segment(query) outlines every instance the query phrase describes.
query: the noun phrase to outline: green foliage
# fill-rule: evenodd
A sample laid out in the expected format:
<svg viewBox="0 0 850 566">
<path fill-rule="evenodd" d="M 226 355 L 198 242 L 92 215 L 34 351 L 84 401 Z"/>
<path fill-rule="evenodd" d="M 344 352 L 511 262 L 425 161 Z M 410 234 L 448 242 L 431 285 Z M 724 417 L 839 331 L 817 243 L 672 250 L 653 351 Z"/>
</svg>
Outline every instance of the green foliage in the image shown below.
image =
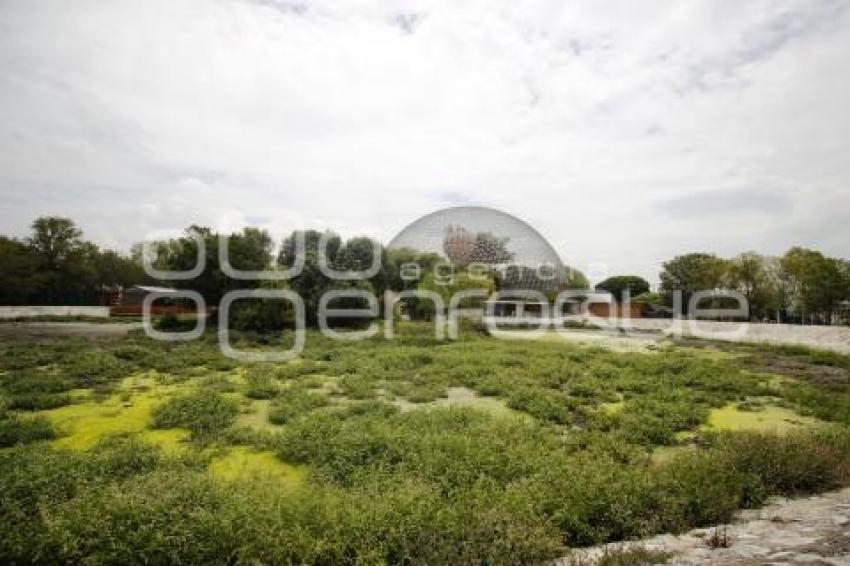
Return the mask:
<svg viewBox="0 0 850 566">
<path fill-rule="evenodd" d="M 291 289 L 301 297 L 305 305 L 306 324 L 316 326 L 318 319 L 318 313 L 321 297 L 330 290 L 361 290 L 374 293 L 379 299 L 390 283 L 390 274 L 387 269 L 387 256 L 381 245 L 367 238 L 361 237 L 353 238 L 344 242 L 335 234 L 326 232 L 325 260 L 330 268 L 341 271 L 366 271 L 372 266 L 374 250 L 379 250 L 381 255 L 379 272 L 368 280 L 339 281 L 328 278 L 319 267 L 319 244 L 323 234 L 316 231 L 307 231 L 299 233 L 304 240 L 305 248 L 304 266 L 300 273 L 288 282 Z M 283 243 L 278 261 L 283 267 L 291 267 L 294 263 L 299 232 L 293 232 Z M 365 308 L 364 301 L 348 298 L 339 300 L 328 307 L 334 308 Z M 363 323 L 350 320 L 345 323 L 357 325 Z"/>
<path fill-rule="evenodd" d="M 155 408 L 153 415 L 153 427 L 158 428 L 177 428 L 182 427 L 190 429 L 195 437 L 205 437 L 223 430 L 233 423 L 238 413 L 238 407 L 236 402 L 216 393 L 208 391 L 199 392 L 172 398 Z"/>
<path fill-rule="evenodd" d="M 231 328 L 236 330 L 263 333 L 279 332 L 285 329 L 295 329 L 295 315 L 291 302 L 285 300 L 267 299 L 248 299 L 235 302 L 231 308 L 229 323 Z"/>
<path fill-rule="evenodd" d="M 847 480 L 850 469 L 848 460 L 850 441 L 846 431 L 838 433 L 833 430 L 814 434 L 792 434 L 782 437 L 763 433 L 749 432 L 732 435 L 727 434 L 713 442 L 719 446 L 723 459 L 732 468 L 752 478 L 743 497 L 743 504 L 749 506 L 761 504 L 767 496 L 775 494 L 790 496 L 835 488 Z"/>
<path fill-rule="evenodd" d="M 70 403 L 70 397 L 63 393 L 74 387 L 74 381 L 44 370 L 31 369 L 29 370 L 12 370 L 2 378 L 2 386 L 8 396 L 8 409 L 29 410 L 41 410 L 55 408 Z"/>
<path fill-rule="evenodd" d="M 565 266 L 565 283 L 564 287 L 567 289 L 578 289 L 582 290 L 587 289 L 590 287 L 589 281 L 584 273 L 570 266 Z"/>
<path fill-rule="evenodd" d="M 65 370 L 65 375 L 74 379 L 80 386 L 87 387 L 106 384 L 126 375 L 129 371 L 130 366 L 118 359 L 110 352 L 102 350 L 83 350 L 69 360 L 69 364 Z"/>
<path fill-rule="evenodd" d="M 682 291 L 682 306 L 683 312 L 688 312 L 690 298 L 694 292 L 712 290 L 720 288 L 727 268 L 727 261 L 719 258 L 712 254 L 702 253 L 691 253 L 678 256 L 664 263 L 662 271 L 659 275 L 661 284 L 660 289 L 666 296 L 668 304 L 672 304 L 672 293 L 676 291 Z"/>
<path fill-rule="evenodd" d="M 597 290 L 607 291 L 612 294 L 617 301 L 622 301 L 625 291 L 629 291 L 630 298 L 634 298 L 650 291 L 649 283 L 644 279 L 638 276 L 630 275 L 621 275 L 608 278 L 596 285 Z"/>
<path fill-rule="evenodd" d="M 255 369 L 247 375 L 247 385 L 244 393 L 246 397 L 254 399 L 272 399 L 280 393 L 280 386 L 276 379 L 263 371 Z"/>
<path fill-rule="evenodd" d="M 0 304 L 8 305 L 59 304 L 63 305 L 96 304 L 101 285 L 131 285 L 146 282 L 147 278 L 140 263 L 113 251 L 101 250 L 94 244 L 83 240 L 82 233 L 70 219 L 49 216 L 37 218 L 33 223 L 31 235 L 23 241 L 0 236 L 0 265 L 4 266 L 0 274 Z"/>
<path fill-rule="evenodd" d="M 792 247 L 781 259 L 782 268 L 792 281 L 795 292 L 793 298 L 795 310 L 799 312 L 819 315 L 822 321 L 829 323 L 831 315 L 835 312 L 838 302 L 850 297 L 850 270 L 847 266 L 847 262 L 825 256 L 819 252 L 799 247 Z"/>
<path fill-rule="evenodd" d="M 15 445 L 0 452 L 0 563 L 154 562 L 273 563 L 543 563 L 564 555 L 569 547 L 629 539 L 729 521 L 738 508 L 759 505 L 772 494 L 797 495 L 846 485 L 850 479 L 850 433 L 844 423 L 784 434 L 710 433 L 703 431 L 710 409 L 735 404 L 779 403 L 841 423 L 847 415 L 849 386 L 843 378 L 850 358 L 798 348 L 731 346 L 733 353 L 672 347 L 654 353 L 618 352 L 554 342 L 501 341 L 468 330 L 455 342 L 436 341 L 428 324 L 400 324 L 395 342 L 376 338 L 352 344 L 333 342 L 310 330 L 302 361 L 284 364 L 257 364 L 246 367 L 247 386 L 235 385 L 232 363 L 217 354 L 214 335 L 192 344 L 159 343 L 135 335 L 113 343 L 88 344 L 78 341 L 0 344 L 3 397 L 30 392 L 57 396 L 79 384 L 77 375 L 106 374 L 111 384 L 120 376 L 150 370 L 166 387 L 152 417 L 154 427 L 186 427 L 208 444 L 180 444 L 180 458 L 139 440 L 168 436 L 147 430 L 137 436 L 112 437 L 84 452 L 59 451 L 48 442 L 27 442 L 17 423 L 28 419 L 13 410 L 1 411 L 0 431 L 10 430 Z M 270 450 L 299 474 L 296 479 L 247 475 L 237 481 L 221 481 L 207 470 L 207 462 L 236 445 L 252 450 Z M 262 407 L 279 427 L 232 427 L 240 405 L 245 409 Z M 764 375 L 768 363 L 806 369 L 777 381 Z M 467 387 L 469 405 L 453 406 L 454 396 L 434 402 L 441 394 Z M 637 554 L 610 556 L 608 564 L 659 558 Z M 251 402 L 243 397 L 270 398 L 271 403 Z M 399 398 L 424 402 L 417 406 L 397 402 Z M 471 391 L 496 396 L 478 400 Z M 88 371 L 75 371 L 83 357 Z"/>
<path fill-rule="evenodd" d="M 113 438 L 84 453 L 53 449 L 44 443 L 18 447 L 0 453 L 0 492 L 4 493 L 0 501 L 0 563 L 68 562 L 70 557 L 63 558 L 63 541 L 51 528 L 51 522 L 55 517 L 52 512 L 78 495 L 89 486 L 94 490 L 112 486 L 112 482 L 126 480 L 138 475 L 151 472 L 159 466 L 186 468 L 182 463 L 162 460 L 154 448 L 127 438 Z M 85 522 L 95 521 L 94 517 L 86 517 Z"/>
<path fill-rule="evenodd" d="M 525 412 L 543 420 L 550 421 L 560 424 L 568 424 L 572 421 L 570 409 L 576 408 L 577 404 L 568 397 L 558 392 L 540 389 L 523 388 L 514 390 L 507 399 L 507 405 L 514 409 Z"/>
<path fill-rule="evenodd" d="M 26 444 L 40 440 L 45 440 L 54 438 L 56 434 L 49 421 L 42 417 L 25 417 L 10 416 L 0 421 L 0 447 L 7 447 L 19 444 Z"/>
<path fill-rule="evenodd" d="M 721 288 L 737 290 L 746 297 L 751 318 L 758 320 L 770 319 L 779 321 L 832 323 L 842 301 L 850 299 L 850 261 L 825 256 L 821 252 L 793 246 L 781 258 L 764 256 L 752 251 L 742 253 L 728 261 L 709 254 L 685 254 L 665 263 L 660 275 L 662 292 L 669 305 L 675 290 L 683 291 L 683 306 L 687 308 L 687 302 L 694 291 Z"/>
<path fill-rule="evenodd" d="M 442 299 L 444 308 L 448 308 L 451 300 L 457 293 L 468 291 L 474 291 L 481 292 L 481 296 L 464 298 L 458 306 L 462 308 L 483 308 L 485 300 L 492 294 L 496 287 L 495 281 L 492 275 L 473 276 L 466 271 L 456 272 L 449 283 L 441 283 L 433 271 L 425 274 L 419 286 L 420 290 L 436 293 Z M 408 312 L 413 318 L 430 320 L 435 315 L 435 307 L 433 301 L 424 298 L 416 301 L 416 312 Z"/>
<path fill-rule="evenodd" d="M 296 385 L 292 385 L 281 392 L 277 398 L 275 398 L 270 407 L 269 414 L 269 419 L 272 423 L 279 424 L 284 424 L 315 409 L 325 406 L 327 402 L 326 398 L 322 395 L 311 392 L 305 388 Z"/>
<path fill-rule="evenodd" d="M 157 320 L 154 325 L 157 330 L 168 332 L 183 332 L 190 331 L 196 327 L 197 321 L 193 318 L 184 318 L 171 313 L 166 313 Z"/>
</svg>

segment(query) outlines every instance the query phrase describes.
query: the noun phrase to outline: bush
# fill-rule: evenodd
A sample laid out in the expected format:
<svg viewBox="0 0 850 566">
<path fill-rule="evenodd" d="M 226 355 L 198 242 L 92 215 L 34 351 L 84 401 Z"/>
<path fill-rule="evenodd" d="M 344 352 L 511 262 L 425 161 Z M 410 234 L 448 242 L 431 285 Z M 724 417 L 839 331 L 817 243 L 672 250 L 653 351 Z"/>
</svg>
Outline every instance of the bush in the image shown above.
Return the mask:
<svg viewBox="0 0 850 566">
<path fill-rule="evenodd" d="M 47 410 L 63 406 L 70 404 L 71 400 L 68 395 L 60 394 L 47 394 L 30 393 L 26 394 L 12 395 L 9 400 L 7 408 L 29 411 Z"/>
<path fill-rule="evenodd" d="M 95 446 L 86 456 L 83 464 L 86 474 L 92 477 L 115 479 L 122 479 L 153 470 L 157 467 L 161 460 L 159 451 L 156 446 L 148 444 L 133 438 L 117 436 L 119 437 L 108 437 Z"/>
<path fill-rule="evenodd" d="M 295 325 L 294 314 L 291 303 L 285 300 L 263 299 L 255 299 L 253 300 L 242 300 L 234 303 L 230 311 L 229 324 L 231 329 L 246 332 L 255 332 L 261 334 L 281 331 L 287 329 L 293 329 Z"/>
<path fill-rule="evenodd" d="M 543 420 L 550 421 L 561 424 L 568 424 L 572 421 L 570 411 L 576 407 L 576 403 L 569 398 L 559 393 L 540 389 L 523 388 L 515 391 L 508 397 L 507 404 L 510 408 L 525 412 Z"/>
<path fill-rule="evenodd" d="M 277 381 L 265 373 L 259 373 L 263 370 L 258 371 L 256 370 L 248 374 L 247 379 L 248 382 L 244 393 L 246 397 L 254 399 L 272 399 L 280 393 L 280 387 Z"/>
<path fill-rule="evenodd" d="M 98 563 L 229 563 L 228 558 L 239 545 L 237 531 L 226 522 L 226 498 L 219 494 L 209 477 L 177 470 L 155 472 L 129 482 L 99 486 L 84 490 L 76 497 L 51 510 L 47 524 L 49 535 L 61 550 L 61 561 L 71 563 L 91 562 Z"/>
<path fill-rule="evenodd" d="M 753 432 L 720 435 L 712 441 L 719 453 L 719 457 L 724 464 L 749 476 L 751 481 L 741 503 L 747 506 L 761 505 L 766 496 L 777 494 L 788 496 L 836 488 L 850 479 L 850 449 L 850 432 L 835 430 L 830 432 L 812 433 L 805 432 L 791 433 L 782 436 Z"/>
<path fill-rule="evenodd" d="M 46 371 L 32 370 L 15 370 L 3 377 L 2 386 L 8 394 L 8 408 L 22 410 L 46 410 L 70 404 L 70 397 L 63 393 L 74 387 L 74 381 Z"/>
<path fill-rule="evenodd" d="M 92 387 L 107 384 L 127 374 L 132 369 L 126 363 L 118 359 L 110 352 L 99 350 L 82 350 L 70 359 L 69 363 L 65 368 L 66 375 L 74 379 L 80 387 Z"/>
<path fill-rule="evenodd" d="M 55 438 L 56 434 L 50 422 L 43 417 L 37 417 L 23 418 L 14 416 L 10 416 L 0 422 L 0 447 L 7 447 L 19 444 L 25 444 L 41 440 L 45 440 Z"/>
<path fill-rule="evenodd" d="M 197 319 L 193 316 L 178 316 L 172 313 L 166 313 L 157 320 L 154 324 L 154 326 L 157 330 L 165 332 L 185 332 L 193 330 L 197 325 Z"/>
<path fill-rule="evenodd" d="M 299 416 L 307 413 L 315 409 L 327 405 L 327 399 L 322 395 L 311 392 L 304 388 L 294 385 L 283 390 L 280 394 L 272 403 L 269 410 L 269 419 L 272 423 L 279 424 L 284 424 Z"/>
<path fill-rule="evenodd" d="M 82 481 L 82 458 L 74 453 L 56 450 L 41 444 L 16 447 L 0 453 L 0 510 L 0 563 L 13 564 L 56 562 L 55 546 L 46 535 L 43 510 L 73 496 L 78 483 Z"/>
<path fill-rule="evenodd" d="M 210 391 L 202 391 L 170 399 L 163 404 L 155 408 L 153 412 L 153 428 L 175 428 L 184 427 L 192 431 L 194 437 L 203 437 L 225 429 L 234 422 L 238 413 L 238 404 L 234 401 Z"/>
</svg>

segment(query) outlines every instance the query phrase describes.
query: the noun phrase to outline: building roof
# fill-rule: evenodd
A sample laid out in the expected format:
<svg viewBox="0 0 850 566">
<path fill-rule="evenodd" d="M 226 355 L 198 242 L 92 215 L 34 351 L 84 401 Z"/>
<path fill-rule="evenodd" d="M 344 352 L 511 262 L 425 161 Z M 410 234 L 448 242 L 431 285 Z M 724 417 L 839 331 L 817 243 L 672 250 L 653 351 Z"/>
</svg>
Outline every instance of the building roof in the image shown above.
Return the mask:
<svg viewBox="0 0 850 566">
<path fill-rule="evenodd" d="M 173 288 L 153 286 L 149 286 L 135 285 L 127 290 L 128 292 L 133 291 L 148 293 L 175 293 L 178 291 Z"/>
</svg>

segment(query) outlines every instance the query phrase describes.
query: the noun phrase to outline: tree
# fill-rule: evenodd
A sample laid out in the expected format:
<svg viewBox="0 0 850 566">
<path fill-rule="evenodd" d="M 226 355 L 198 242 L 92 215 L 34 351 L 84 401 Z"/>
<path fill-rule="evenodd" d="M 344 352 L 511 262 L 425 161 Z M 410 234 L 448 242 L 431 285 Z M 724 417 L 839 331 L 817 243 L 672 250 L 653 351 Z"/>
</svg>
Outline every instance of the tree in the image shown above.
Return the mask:
<svg viewBox="0 0 850 566">
<path fill-rule="evenodd" d="M 612 294 L 617 301 L 622 301 L 625 291 L 629 290 L 629 296 L 633 298 L 649 291 L 650 287 L 649 283 L 644 279 L 638 276 L 632 275 L 622 275 L 618 276 L 612 276 L 596 285 L 597 290 L 607 291 Z"/>
<path fill-rule="evenodd" d="M 458 292 L 468 290 L 482 290 L 487 294 L 482 298 L 469 298 L 461 301 L 458 306 L 465 308 L 482 307 L 490 295 L 494 292 L 496 285 L 493 277 L 488 275 L 474 276 L 465 271 L 461 271 L 454 274 L 448 282 L 439 281 L 433 272 L 427 273 L 418 288 L 425 291 L 434 292 L 442 298 L 445 308 L 448 308 L 452 297 Z M 408 312 L 412 317 L 429 319 L 433 316 L 435 311 L 433 301 L 422 299 L 416 303 L 417 307 L 416 312 Z"/>
<path fill-rule="evenodd" d="M 307 230 L 305 231 L 295 231 L 283 240 L 280 252 L 278 258 L 278 263 L 285 267 L 292 267 L 295 262 L 298 249 L 297 243 L 299 239 L 303 239 L 304 250 L 308 254 L 318 254 L 319 246 L 321 240 L 323 236 L 327 239 L 325 249 L 327 262 L 331 265 L 335 262 L 336 256 L 342 244 L 341 238 L 337 235 L 331 232 L 327 232 L 323 233 L 315 230 Z"/>
<path fill-rule="evenodd" d="M 441 255 L 434 253 L 426 253 L 410 248 L 391 248 L 386 250 L 386 256 L 385 269 L 388 282 L 388 288 L 395 291 L 400 291 L 408 289 L 415 289 L 426 274 L 433 271 L 435 265 L 441 261 Z M 414 278 L 411 276 L 418 271 L 418 277 Z"/>
<path fill-rule="evenodd" d="M 794 306 L 803 318 L 808 315 L 828 324 L 831 323 L 840 301 L 847 299 L 847 285 L 842 260 L 827 257 L 819 252 L 799 247 L 792 247 L 783 257 L 781 261 L 783 269 L 788 273 L 793 285 Z"/>
<path fill-rule="evenodd" d="M 0 304 L 11 305 L 32 304 L 36 293 L 32 283 L 32 278 L 37 269 L 37 259 L 31 248 L 25 244 L 15 239 L 0 236 Z"/>
<path fill-rule="evenodd" d="M 149 283 L 154 282 L 146 273 L 141 263 L 129 257 L 124 256 L 113 250 L 100 251 L 91 259 L 94 268 L 97 284 L 111 287 L 118 286 L 125 288 L 142 283 Z"/>
<path fill-rule="evenodd" d="M 127 286 L 143 282 L 147 279 L 140 262 L 135 259 L 110 250 L 101 250 L 96 244 L 84 240 L 81 231 L 70 219 L 58 217 L 41 217 L 32 222 L 32 234 L 23 240 L 0 237 L 0 301 L 4 304 L 63 305 L 96 304 L 102 286 L 122 285 Z"/>
<path fill-rule="evenodd" d="M 721 287 L 727 264 L 726 261 L 712 254 L 702 253 L 691 253 L 678 256 L 664 263 L 660 278 L 660 289 L 668 304 L 672 304 L 673 292 L 682 291 L 682 310 L 687 313 L 690 299 L 694 292 L 704 290 L 714 290 Z"/>
<path fill-rule="evenodd" d="M 729 286 L 743 293 L 748 302 L 750 321 L 753 317 L 762 318 L 779 309 L 780 289 L 781 283 L 772 269 L 769 259 L 755 252 L 745 252 L 730 260 L 728 265 L 727 278 Z"/>
<path fill-rule="evenodd" d="M 283 241 L 278 260 L 281 265 L 289 268 L 295 264 L 297 252 L 297 239 L 304 238 L 304 264 L 301 272 L 288 281 L 289 287 L 304 300 L 306 321 L 309 326 L 317 324 L 319 303 L 323 295 L 330 290 L 346 290 L 353 289 L 373 292 L 379 299 L 388 282 L 388 277 L 384 267 L 386 260 L 382 247 L 366 237 L 353 238 L 343 243 L 340 237 L 330 232 L 324 233 L 311 230 L 303 232 L 294 232 Z M 319 244 L 323 236 L 328 240 L 325 250 L 328 266 L 339 271 L 367 271 L 372 264 L 374 250 L 378 249 L 382 255 L 381 260 L 381 268 L 377 274 L 368 280 L 333 280 L 322 272 L 319 266 Z M 357 299 L 341 299 L 330 306 L 334 308 L 365 308 L 365 303 Z"/>
<path fill-rule="evenodd" d="M 218 304 L 225 293 L 231 290 L 256 287 L 256 281 L 229 278 L 222 270 L 219 260 L 219 235 L 207 227 L 193 225 L 186 229 L 184 237 L 158 242 L 154 246 L 157 252 L 157 257 L 154 264 L 159 270 L 182 271 L 191 270 L 197 262 L 198 250 L 197 239 L 203 240 L 206 251 L 206 261 L 201 272 L 197 277 L 187 280 L 176 280 L 171 282 L 175 287 L 192 289 L 200 293 L 209 305 Z M 271 256 L 272 240 L 266 231 L 253 228 L 245 228 L 242 233 L 228 235 L 228 257 L 231 264 L 235 269 L 247 271 L 260 271 L 272 268 Z"/>
<path fill-rule="evenodd" d="M 565 280 L 564 287 L 567 289 L 579 289 L 583 290 L 588 289 L 590 285 L 589 281 L 583 272 L 579 271 L 579 270 L 569 266 L 565 266 Z"/>
<path fill-rule="evenodd" d="M 27 242 L 36 254 L 45 269 L 56 271 L 65 263 L 73 259 L 82 247 L 82 233 L 70 219 L 52 216 L 37 218 L 31 225 L 32 233 Z"/>
<path fill-rule="evenodd" d="M 386 267 L 388 261 L 386 252 L 381 244 L 367 237 L 356 237 L 348 240 L 340 248 L 333 263 L 334 269 L 344 272 L 367 272 L 372 268 L 375 253 L 379 253 L 378 266 L 378 271 L 368 278 L 368 282 L 371 286 L 376 296 L 381 297 L 389 287 L 389 276 Z"/>
<path fill-rule="evenodd" d="M 228 239 L 228 256 L 231 266 L 236 269 L 246 271 L 258 271 L 270 269 L 273 241 L 268 232 L 262 229 L 247 227 L 240 233 L 230 235 Z"/>
</svg>

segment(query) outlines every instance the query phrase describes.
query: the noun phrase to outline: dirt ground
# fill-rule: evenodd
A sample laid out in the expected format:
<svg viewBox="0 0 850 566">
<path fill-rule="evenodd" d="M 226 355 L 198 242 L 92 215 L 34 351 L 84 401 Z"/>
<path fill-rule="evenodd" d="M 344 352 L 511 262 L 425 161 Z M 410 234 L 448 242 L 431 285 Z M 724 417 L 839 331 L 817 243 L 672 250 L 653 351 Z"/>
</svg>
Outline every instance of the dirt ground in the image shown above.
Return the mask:
<svg viewBox="0 0 850 566">
<path fill-rule="evenodd" d="M 647 540 L 628 543 L 625 547 L 640 547 L 648 550 L 663 551 L 670 554 L 669 565 L 698 565 L 709 564 L 746 566 L 766 564 L 808 564 L 838 566 L 850 564 L 850 488 L 838 491 L 800 499 L 777 499 L 771 504 L 759 510 L 742 511 L 736 523 L 716 527 L 697 529 L 681 535 L 660 535 Z M 621 543 L 576 551 L 574 556 L 559 561 L 560 566 L 575 564 L 591 564 L 601 561 L 614 550 L 625 548 Z"/>
</svg>

